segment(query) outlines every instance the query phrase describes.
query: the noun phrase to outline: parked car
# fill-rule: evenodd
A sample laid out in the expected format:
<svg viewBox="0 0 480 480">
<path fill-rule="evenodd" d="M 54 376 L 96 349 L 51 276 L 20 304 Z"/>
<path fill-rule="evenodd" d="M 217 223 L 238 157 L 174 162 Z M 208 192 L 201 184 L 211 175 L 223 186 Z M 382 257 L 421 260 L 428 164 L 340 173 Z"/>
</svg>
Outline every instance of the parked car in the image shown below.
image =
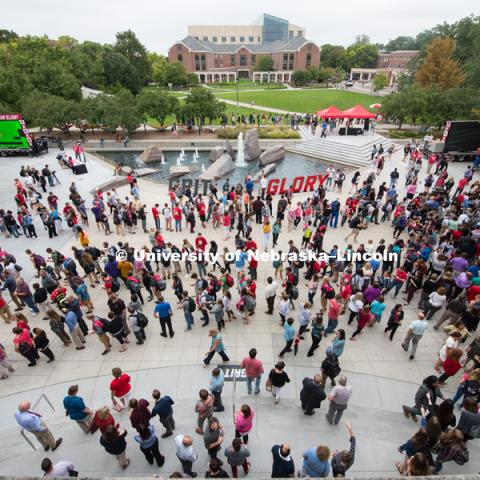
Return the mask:
<svg viewBox="0 0 480 480">
<path fill-rule="evenodd" d="M 349 79 L 345 81 L 345 86 L 348 87 L 352 87 L 354 83 L 353 80 Z"/>
</svg>

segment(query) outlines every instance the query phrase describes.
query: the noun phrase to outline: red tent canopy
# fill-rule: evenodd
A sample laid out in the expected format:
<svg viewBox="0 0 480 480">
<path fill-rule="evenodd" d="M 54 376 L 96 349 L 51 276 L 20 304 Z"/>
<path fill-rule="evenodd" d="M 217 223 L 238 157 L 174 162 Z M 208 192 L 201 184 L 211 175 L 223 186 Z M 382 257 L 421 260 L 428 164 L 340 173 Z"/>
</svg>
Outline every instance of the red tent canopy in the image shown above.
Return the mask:
<svg viewBox="0 0 480 480">
<path fill-rule="evenodd" d="M 343 111 L 343 118 L 361 119 L 365 119 L 367 118 L 371 119 L 375 118 L 376 115 L 372 113 L 363 106 L 361 105 L 357 105 L 347 110 Z"/>
<path fill-rule="evenodd" d="M 344 116 L 343 112 L 339 110 L 336 106 L 333 105 L 323 110 L 318 111 L 316 114 L 317 117 L 324 118 L 344 118 Z"/>
</svg>

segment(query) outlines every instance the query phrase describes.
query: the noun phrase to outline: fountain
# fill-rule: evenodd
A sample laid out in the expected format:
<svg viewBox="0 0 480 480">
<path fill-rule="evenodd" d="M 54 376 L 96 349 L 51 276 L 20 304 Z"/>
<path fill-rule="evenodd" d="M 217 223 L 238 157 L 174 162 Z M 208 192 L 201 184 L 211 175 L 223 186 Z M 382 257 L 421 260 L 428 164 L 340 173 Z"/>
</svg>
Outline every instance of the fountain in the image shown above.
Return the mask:
<svg viewBox="0 0 480 480">
<path fill-rule="evenodd" d="M 165 163 L 165 158 L 162 152 L 161 159 L 161 164 L 164 165 L 165 165 L 166 161 Z"/>
<path fill-rule="evenodd" d="M 177 156 L 177 163 L 176 161 L 177 165 L 181 165 L 181 157 L 179 156 Z"/>
<path fill-rule="evenodd" d="M 186 155 L 185 154 L 183 147 L 181 150 L 181 154 L 182 158 Z"/>
<path fill-rule="evenodd" d="M 241 131 L 238 136 L 237 145 L 237 154 L 235 164 L 236 168 L 237 167 L 243 168 L 247 166 L 247 164 L 245 161 L 243 133 Z"/>
<path fill-rule="evenodd" d="M 197 163 L 197 158 L 198 156 L 196 152 L 193 153 L 193 158 L 192 163 Z"/>
<path fill-rule="evenodd" d="M 201 167 L 202 172 L 205 172 L 206 169 L 204 164 L 202 162 L 202 169 Z"/>
<path fill-rule="evenodd" d="M 196 148 L 195 151 L 195 155 L 198 159 L 199 154 L 198 153 L 198 148 Z"/>
</svg>

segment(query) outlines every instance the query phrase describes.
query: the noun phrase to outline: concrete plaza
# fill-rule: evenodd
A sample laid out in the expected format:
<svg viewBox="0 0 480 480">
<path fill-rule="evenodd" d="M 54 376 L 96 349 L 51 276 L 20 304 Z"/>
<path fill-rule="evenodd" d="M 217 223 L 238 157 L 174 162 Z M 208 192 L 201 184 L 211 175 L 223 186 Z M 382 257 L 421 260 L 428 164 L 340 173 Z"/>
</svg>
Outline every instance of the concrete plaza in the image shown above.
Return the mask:
<svg viewBox="0 0 480 480">
<path fill-rule="evenodd" d="M 71 460 L 83 476 L 151 476 L 154 472 L 166 475 L 179 467 L 172 438 L 160 442 L 161 452 L 168 458 L 160 471 L 148 465 L 132 437 L 133 430 L 126 413 L 115 414 L 123 427 L 129 429 L 127 454 L 133 461 L 124 473 L 99 444 L 97 434 L 89 438 L 63 414 L 62 400 L 69 385 L 77 383 L 88 406 L 94 409 L 109 403 L 108 386 L 112 367 L 119 366 L 132 376 L 135 396 L 149 399 L 154 387 L 175 399 L 176 432 L 193 435 L 195 449 L 200 455 L 194 470 L 202 474 L 206 471 L 207 462 L 203 439 L 194 433 L 195 421 L 194 406 L 199 388 L 207 388 L 210 369 L 202 369 L 201 362 L 209 344 L 206 329 L 200 327 L 199 314 L 195 313 L 196 323 L 192 332 L 184 333 L 185 324 L 181 310 L 176 310 L 173 319 L 175 336 L 172 340 L 161 337 L 158 323 L 151 315 L 154 303 L 147 303 L 144 310 L 150 318 L 146 343 L 140 347 L 131 342 L 126 353 L 114 351 L 101 357 L 102 346 L 94 335 L 87 339 L 87 349 L 80 351 L 61 347 L 57 338 L 38 316 L 28 318 L 33 326 L 43 326 L 49 335 L 56 358 L 52 365 L 42 359 L 36 368 L 28 368 L 24 359 L 13 352 L 11 326 L 0 324 L 0 340 L 5 346 L 17 371 L 0 383 L 1 412 L 0 417 L 0 475 L 39 475 L 43 450 L 33 452 L 22 437 L 13 417 L 18 402 L 24 398 L 35 402 L 43 393 L 53 402 L 55 413 L 42 399 L 37 408 L 45 417 L 56 436 L 62 435 L 65 443 L 50 457 L 55 460 Z M 415 301 L 406 310 L 405 320 L 391 343 L 382 332 L 387 315 L 395 302 L 390 294 L 386 301 L 387 307 L 382 324 L 364 331 L 356 342 L 348 342 L 339 363 L 353 388 L 353 396 L 343 420 L 352 422 L 358 443 L 358 455 L 350 472 L 352 476 L 396 475 L 394 461 L 401 458 L 396 448 L 411 436 L 419 426 L 403 416 L 400 408 L 403 403 L 411 404 L 416 390 L 424 377 L 434 372 L 433 365 L 445 335 L 430 328 L 422 339 L 415 360 L 410 361 L 400 345 L 409 323 L 416 316 Z M 226 411 L 217 415 L 227 432 L 224 445 L 228 445 L 233 437 L 232 408 L 248 402 L 256 412 L 255 426 L 250 440 L 252 476 L 269 476 L 271 461 L 270 448 L 274 443 L 289 442 L 298 470 L 301 466 L 301 453 L 307 448 L 324 443 L 334 450 L 348 447 L 348 439 L 344 426 L 330 427 L 325 420 L 326 401 L 314 417 L 304 417 L 298 399 L 302 378 L 317 373 L 329 340 L 324 339 L 314 357 L 305 357 L 310 343 L 309 336 L 300 346 L 297 356 L 285 356 L 286 370 L 293 380 L 284 390 L 284 399 L 274 407 L 270 394 L 264 391 L 258 396 L 247 396 L 245 383 L 227 384 L 224 390 Z M 232 364 L 238 364 L 254 345 L 268 373 L 284 343 L 278 317 L 263 315 L 266 306 L 262 287 L 273 270 L 270 264 L 260 263 L 258 272 L 257 312 L 250 325 L 244 326 L 240 320 L 227 324 L 223 337 Z M 37 220 L 38 240 L 18 239 L 2 239 L 1 246 L 16 256 L 26 279 L 31 280 L 33 271 L 23 251 L 28 247 L 43 255 L 48 246 L 67 251 L 78 243 L 68 231 L 51 241 Z M 80 192 L 90 206 L 89 190 L 111 177 L 112 168 L 88 155 L 89 175 L 76 177 L 66 170 L 57 172 L 62 184 L 54 189 L 63 207 L 70 182 L 75 181 Z M 2 160 L 3 186 L 0 190 L 0 202 L 3 208 L 13 208 L 14 182 L 22 163 L 41 168 L 45 163 L 56 164 L 54 151 L 48 155 L 35 159 L 10 158 Z M 167 200 L 167 187 L 141 179 L 141 198 L 150 210 L 154 203 L 164 204 Z M 445 464 L 444 473 L 477 473 L 480 467 L 478 440 L 469 443 L 470 461 L 465 465 Z M 387 244 L 393 238 L 390 224 L 372 225 L 360 234 L 359 241 L 386 239 Z M 336 244 L 342 249 L 348 228 L 328 229 L 324 242 L 325 250 Z M 138 248 L 148 244 L 148 236 L 138 229 L 136 235 L 121 237 L 109 235 L 108 242 L 125 241 Z M 401 173 L 399 185 L 402 192 L 405 169 L 398 152 L 387 164 L 379 180 L 386 180 L 394 165 Z M 107 296 L 99 287 L 90 290 L 96 313 L 105 316 Z M 286 251 L 288 240 L 302 241 L 300 231 L 286 233 L 286 224 L 277 248 Z M 224 245 L 222 231 L 214 231 L 209 224 L 204 234 L 208 240 L 216 240 L 221 251 Z M 179 246 L 184 237 L 193 242 L 193 236 L 185 231 L 180 233 L 167 233 L 166 238 Z M 92 245 L 100 246 L 105 239 L 92 222 L 89 231 Z M 327 192 L 327 198 L 346 200 L 352 174 L 348 174 L 342 194 Z M 448 169 L 457 181 L 467 166 L 453 163 Z M 354 326 L 346 326 L 346 316 L 342 316 L 339 325 L 350 336 Z M 253 238 L 261 245 L 261 227 L 253 225 Z M 448 396 L 455 390 L 457 379 L 450 379 L 445 390 Z M 300 284 L 300 301 L 306 300 L 306 286 L 303 280 Z M 168 287 L 166 297 L 175 308 L 176 298 Z M 185 288 L 192 293 L 190 278 L 182 278 Z M 119 293 L 124 300 L 130 298 L 123 286 Z M 129 194 L 128 187 L 119 189 L 122 198 Z M 318 311 L 319 300 L 317 295 L 313 311 Z M 152 216 L 148 213 L 148 225 L 153 226 Z M 368 171 L 361 171 L 364 180 Z M 233 238 L 227 245 L 233 248 Z"/>
</svg>

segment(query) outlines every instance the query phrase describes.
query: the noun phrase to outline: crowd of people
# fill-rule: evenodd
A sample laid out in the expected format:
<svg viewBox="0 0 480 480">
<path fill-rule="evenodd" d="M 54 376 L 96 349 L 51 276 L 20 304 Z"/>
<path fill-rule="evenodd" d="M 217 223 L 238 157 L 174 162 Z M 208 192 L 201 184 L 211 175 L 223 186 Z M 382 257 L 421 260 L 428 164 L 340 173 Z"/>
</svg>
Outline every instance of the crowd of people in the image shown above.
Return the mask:
<svg viewBox="0 0 480 480">
<path fill-rule="evenodd" d="M 163 338 L 172 338 L 183 314 L 185 333 L 197 327 L 198 318 L 209 337 L 203 364 L 207 369 L 216 354 L 228 363 L 228 323 L 242 321 L 246 331 L 258 314 L 259 286 L 268 314 L 279 321 L 271 327 L 286 343 L 264 386 L 278 405 L 282 389 L 289 381 L 287 359 L 300 353 L 313 358 L 322 340 L 328 344 L 318 374 L 303 380 L 299 398 L 304 415 L 310 416 L 328 399 L 327 423 L 338 425 L 353 393 L 339 362 L 350 341 L 360 341 L 374 329 L 383 328 L 386 342 L 392 342 L 404 318 L 404 308 L 413 302 L 419 309 L 400 345 L 413 361 L 428 327 L 444 331 L 444 341 L 438 347 L 438 358 L 415 396 L 414 406 L 403 406 L 403 414 L 415 421 L 421 416 L 420 430 L 398 450 L 406 456 L 396 464 L 400 473 L 413 476 L 439 472 L 449 460 L 461 465 L 469 461 L 467 443 L 480 435 L 480 337 L 476 332 L 480 318 L 480 182 L 474 179 L 475 169 L 468 165 L 456 185 L 449 173 L 449 158 L 432 155 L 426 159 L 414 143 L 404 146 L 404 175 L 399 164 L 391 170 L 389 182 L 375 182 L 386 165 L 384 147 L 372 151 L 372 170 L 365 175 L 353 171 L 347 201 L 339 201 L 346 174 L 329 165 L 324 182 L 306 198 L 299 199 L 291 187 L 276 199 L 267 192 L 264 177 L 256 186 L 250 177 L 236 185 L 211 183 L 209 195 L 194 195 L 189 187 L 174 186 L 164 201 L 147 206 L 141 199 L 140 186 L 132 173 L 128 178 L 130 194 L 123 198 L 114 189 L 106 192 L 97 189 L 92 199 L 83 198 L 73 182 L 68 200 L 54 195 L 55 180 L 48 165 L 40 171 L 24 167 L 15 181 L 17 219 L 11 210 L 1 210 L 0 231 L 7 237 L 1 249 L 0 317 L 12 327 L 13 340 L 4 339 L 0 351 L 1 379 L 15 373 L 4 346 L 8 340 L 33 369 L 43 354 L 52 363 L 56 353 L 48 337 L 56 335 L 64 347 L 88 351 L 87 335 L 94 332 L 106 355 L 115 347 L 127 353 L 133 336 L 138 346 L 148 341 L 150 323 L 157 318 Z M 157 415 L 166 431 L 161 438 L 171 437 L 175 428 L 171 398 L 153 389 L 153 401 L 131 398 L 130 375 L 114 367 L 110 388 L 113 408 L 119 412 L 128 407 L 130 421 L 137 434 L 133 436 L 150 464 L 164 465 L 152 419 Z M 355 440 L 351 425 L 347 423 L 351 448 L 333 453 L 326 444 L 303 451 L 302 467 L 296 469 L 289 444 L 272 446 L 272 477 L 344 475 L 354 462 Z M 224 448 L 224 431 L 218 413 L 224 410 L 221 395 L 224 381 L 222 368 L 213 367 L 209 386 L 199 391 L 196 433 L 202 437 L 210 458 L 206 477 L 227 477 L 218 453 Z M 107 406 L 93 413 L 78 395 L 78 386 L 71 386 L 64 401 L 66 412 L 86 432 L 101 431 L 100 443 L 125 469 L 130 464 L 126 454 L 126 430 L 119 428 Z M 52 239 L 68 227 L 75 235 L 76 245 L 62 251 L 51 247 L 42 252 L 32 244 L 25 254 L 37 275 L 30 286 L 22 276 L 22 262 L 9 252 L 8 243 L 21 234 L 37 238 L 38 217 Z M 246 403 L 235 413 L 235 437 L 222 452 L 235 478 L 241 465 L 246 475 L 253 460 L 247 443 L 256 412 Z M 45 450 L 55 450 L 60 444 L 26 401 L 21 403 L 16 414 L 17 423 L 35 435 Z M 176 453 L 182 468 L 172 476 L 196 476 L 192 469 L 196 458 L 192 435 L 175 436 Z M 254 347 L 242 361 L 247 377 L 248 394 L 259 394 L 264 370 Z M 254 252 L 275 249 L 280 238 L 289 238 L 287 247 L 269 265 L 265 285 L 257 285 L 259 261 Z M 76 468 L 68 462 L 54 465 L 47 457 L 41 467 L 47 476 L 69 475 Z M 345 245 L 328 245 L 323 241 L 329 229 L 346 229 Z M 453 399 L 446 399 L 440 389 L 463 369 L 463 374 Z M 145 237 L 144 258 L 140 260 L 125 234 Z M 374 233 L 378 224 L 391 224 L 393 240 L 389 242 Z M 358 244 L 359 232 L 372 229 L 369 241 Z M 88 232 L 97 229 L 102 235 L 102 243 L 92 241 Z M 120 240 L 109 242 L 104 237 L 112 234 L 111 221 Z M 386 299 L 402 297 L 388 312 Z M 91 290 L 99 287 L 105 292 L 92 301 Z M 185 231 L 185 239 L 178 243 L 172 233 Z M 45 193 L 47 183 L 51 189 L 44 204 L 38 188 Z M 457 422 L 453 406 L 462 408 Z M 225 240 L 218 245 L 218 229 Z M 326 394 L 327 379 L 333 388 Z M 39 314 L 45 323 L 32 319 Z M 97 313 L 107 307 L 108 315 Z"/>
</svg>

